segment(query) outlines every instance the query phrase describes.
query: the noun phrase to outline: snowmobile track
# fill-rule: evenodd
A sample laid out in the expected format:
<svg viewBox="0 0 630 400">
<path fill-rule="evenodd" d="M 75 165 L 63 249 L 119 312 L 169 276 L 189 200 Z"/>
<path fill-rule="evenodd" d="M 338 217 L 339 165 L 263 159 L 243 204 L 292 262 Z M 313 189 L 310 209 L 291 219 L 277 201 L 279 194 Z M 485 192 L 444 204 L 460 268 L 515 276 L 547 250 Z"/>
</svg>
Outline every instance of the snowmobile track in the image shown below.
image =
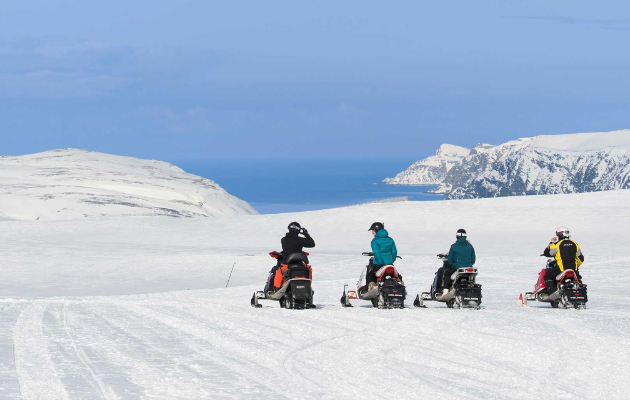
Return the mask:
<svg viewBox="0 0 630 400">
<path fill-rule="evenodd" d="M 14 328 L 14 349 L 16 371 L 19 381 L 21 397 L 26 400 L 35 399 L 58 399 L 70 399 L 58 375 L 49 353 L 47 340 L 43 333 L 42 321 L 48 303 L 36 301 L 22 310 Z"/>
</svg>

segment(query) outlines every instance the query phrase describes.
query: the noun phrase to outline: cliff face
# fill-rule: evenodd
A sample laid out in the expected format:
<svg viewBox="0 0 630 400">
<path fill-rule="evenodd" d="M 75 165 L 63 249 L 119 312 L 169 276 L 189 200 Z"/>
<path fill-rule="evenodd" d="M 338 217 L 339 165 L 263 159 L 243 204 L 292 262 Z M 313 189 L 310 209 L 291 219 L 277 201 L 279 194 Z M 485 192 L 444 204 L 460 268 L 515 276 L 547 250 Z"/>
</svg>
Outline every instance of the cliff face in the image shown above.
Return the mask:
<svg viewBox="0 0 630 400">
<path fill-rule="evenodd" d="M 610 132 L 546 136 L 539 136 L 511 141 L 498 146 L 479 145 L 470 150 L 470 154 L 451 167 L 433 192 L 447 194 L 447 199 L 460 199 L 490 197 L 587 192 L 630 188 L 630 129 Z"/>
<path fill-rule="evenodd" d="M 383 180 L 383 183 L 397 185 L 435 185 L 443 182 L 448 172 L 455 166 L 460 164 L 465 157 L 469 155 L 470 149 L 458 146 L 443 144 L 437 151 L 435 155 L 416 162 L 393 178 L 387 178 Z"/>
</svg>

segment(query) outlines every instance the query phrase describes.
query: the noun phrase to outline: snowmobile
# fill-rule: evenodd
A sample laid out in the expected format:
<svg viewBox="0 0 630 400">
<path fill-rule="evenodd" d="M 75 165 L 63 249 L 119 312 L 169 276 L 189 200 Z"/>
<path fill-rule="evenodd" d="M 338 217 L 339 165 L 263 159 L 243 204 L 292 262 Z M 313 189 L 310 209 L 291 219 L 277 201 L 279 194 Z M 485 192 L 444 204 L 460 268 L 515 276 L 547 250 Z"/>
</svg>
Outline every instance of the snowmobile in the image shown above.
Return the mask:
<svg viewBox="0 0 630 400">
<path fill-rule="evenodd" d="M 386 265 L 378 269 L 375 274 L 377 278 L 377 283 L 373 288 L 369 289 L 366 279 L 366 268 L 364 268 L 358 282 L 356 291 L 346 289 L 348 285 L 344 285 L 344 291 L 340 301 L 343 307 L 353 307 L 349 300 L 354 299 L 366 300 L 370 301 L 375 308 L 383 309 L 404 308 L 404 302 L 406 295 L 406 289 L 402 277 L 393 265 Z M 371 252 L 365 252 L 361 255 L 373 257 L 375 255 Z M 402 257 L 397 256 L 397 258 L 402 259 Z M 374 260 L 371 257 L 370 261 Z"/>
<path fill-rule="evenodd" d="M 436 301 L 446 303 L 448 308 L 480 309 L 481 300 L 482 296 L 481 291 L 481 285 L 476 283 L 476 277 L 478 273 L 477 268 L 458 268 L 451 276 L 452 283 L 450 288 L 441 288 L 443 279 L 443 272 L 448 260 L 447 254 L 438 254 L 437 256 L 445 265 L 436 272 L 430 292 L 424 292 L 417 296 L 413 303 L 415 307 L 426 308 L 423 301 Z"/>
<path fill-rule="evenodd" d="M 282 308 L 293 309 L 304 309 L 317 307 L 313 303 L 313 297 L 311 273 L 311 269 L 308 259 L 308 252 L 290 254 L 284 264 L 280 264 L 284 269 L 282 282 L 279 290 L 274 290 L 274 280 L 276 268 L 272 268 L 268 277 L 267 282 L 263 291 L 254 292 L 251 301 L 252 307 L 259 308 L 263 307 L 258 300 L 262 299 L 278 301 Z M 271 257 L 281 261 L 283 257 L 281 252 L 274 251 L 269 253 Z"/>
<path fill-rule="evenodd" d="M 545 284 L 545 277 L 555 266 L 555 260 L 552 258 L 548 258 L 546 267 L 539 272 L 538 279 L 533 292 L 521 293 L 519 297 L 519 304 L 524 307 L 528 306 L 527 302 L 532 301 L 549 302 L 553 308 L 566 308 L 584 309 L 587 301 L 587 285 L 582 284 L 574 270 L 568 269 L 555 276 L 556 287 L 550 295 Z"/>
</svg>

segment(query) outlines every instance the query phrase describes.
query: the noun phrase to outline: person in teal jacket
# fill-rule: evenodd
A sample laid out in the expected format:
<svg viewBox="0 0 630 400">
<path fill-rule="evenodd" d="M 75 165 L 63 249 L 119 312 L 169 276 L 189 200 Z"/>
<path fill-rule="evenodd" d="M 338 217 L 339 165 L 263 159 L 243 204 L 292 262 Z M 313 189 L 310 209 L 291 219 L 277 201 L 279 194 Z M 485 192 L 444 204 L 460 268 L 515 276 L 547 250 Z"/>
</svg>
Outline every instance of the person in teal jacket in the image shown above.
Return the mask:
<svg viewBox="0 0 630 400">
<path fill-rule="evenodd" d="M 456 234 L 456 242 L 452 244 L 448 253 L 448 265 L 444 265 L 443 278 L 443 288 L 450 288 L 452 283 L 450 277 L 457 269 L 464 268 L 470 268 L 476 263 L 476 256 L 474 248 L 471 243 L 467 239 L 467 232 L 463 229 L 459 229 Z"/>
<path fill-rule="evenodd" d="M 391 265 L 395 262 L 397 255 L 397 249 L 394 241 L 388 234 L 387 230 L 384 229 L 384 224 L 380 222 L 374 222 L 368 230 L 372 232 L 374 237 L 371 242 L 372 251 L 374 255 L 367 267 L 366 282 L 369 288 L 375 287 L 377 279 L 375 273 L 381 267 L 385 265 Z"/>
</svg>

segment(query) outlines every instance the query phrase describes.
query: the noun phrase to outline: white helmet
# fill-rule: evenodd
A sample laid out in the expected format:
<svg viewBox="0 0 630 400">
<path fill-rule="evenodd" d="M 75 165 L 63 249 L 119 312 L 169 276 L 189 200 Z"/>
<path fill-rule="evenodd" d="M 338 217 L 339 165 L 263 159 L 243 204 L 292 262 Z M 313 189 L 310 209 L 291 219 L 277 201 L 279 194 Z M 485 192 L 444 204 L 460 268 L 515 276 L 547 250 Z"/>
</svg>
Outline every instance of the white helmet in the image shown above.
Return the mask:
<svg viewBox="0 0 630 400">
<path fill-rule="evenodd" d="M 568 238 L 570 237 L 570 232 L 568 228 L 564 226 L 562 226 L 556 229 L 556 235 L 559 239 Z"/>
</svg>

